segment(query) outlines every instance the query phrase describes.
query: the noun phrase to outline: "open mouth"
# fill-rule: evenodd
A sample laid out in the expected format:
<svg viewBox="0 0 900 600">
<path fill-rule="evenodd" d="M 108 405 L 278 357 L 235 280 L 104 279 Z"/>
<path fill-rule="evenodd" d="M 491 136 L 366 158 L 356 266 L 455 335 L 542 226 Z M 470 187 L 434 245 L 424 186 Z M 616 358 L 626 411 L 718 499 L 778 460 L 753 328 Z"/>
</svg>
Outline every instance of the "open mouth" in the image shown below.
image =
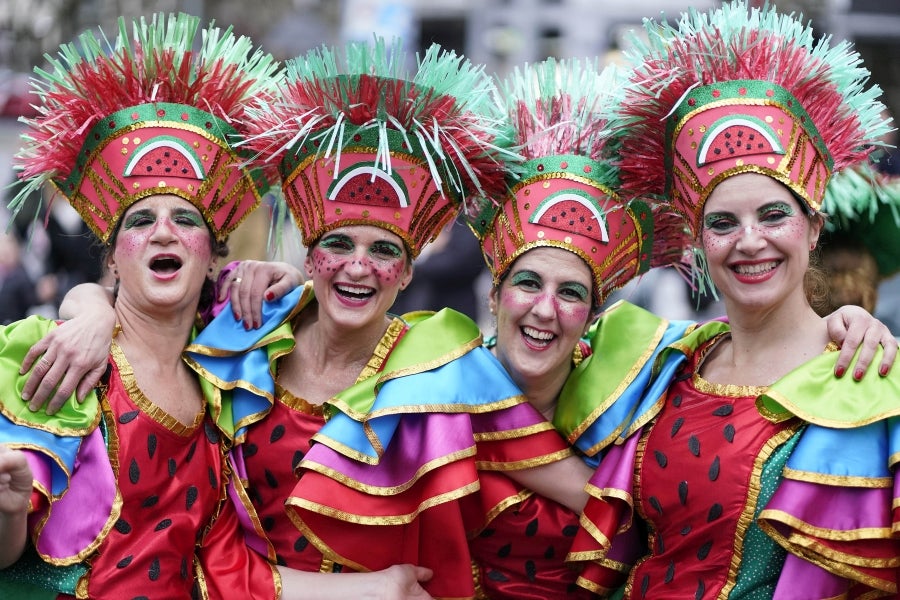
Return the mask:
<svg viewBox="0 0 900 600">
<path fill-rule="evenodd" d="M 152 260 L 150 264 L 150 269 L 156 273 L 163 274 L 171 274 L 177 272 L 182 266 L 181 260 L 176 257 L 166 256 L 168 257 L 159 257 Z"/>
<path fill-rule="evenodd" d="M 524 326 L 520 328 L 520 330 L 523 336 L 529 344 L 539 347 L 544 347 L 550 344 L 556 337 L 556 335 L 550 332 L 539 330 L 528 326 Z"/>
<path fill-rule="evenodd" d="M 352 300 L 364 300 L 372 297 L 375 293 L 373 289 L 367 286 L 357 286 L 345 284 L 338 284 L 334 286 L 335 291 L 342 297 Z"/>
</svg>

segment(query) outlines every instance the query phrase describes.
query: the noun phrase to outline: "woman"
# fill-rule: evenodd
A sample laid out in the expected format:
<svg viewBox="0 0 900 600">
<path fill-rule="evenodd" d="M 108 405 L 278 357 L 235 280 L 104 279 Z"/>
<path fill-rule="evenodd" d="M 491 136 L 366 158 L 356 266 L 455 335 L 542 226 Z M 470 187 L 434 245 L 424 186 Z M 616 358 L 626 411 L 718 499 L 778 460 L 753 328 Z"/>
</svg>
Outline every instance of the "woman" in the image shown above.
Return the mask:
<svg viewBox="0 0 900 600">
<path fill-rule="evenodd" d="M 208 382 L 200 380 L 182 359 L 182 349 L 192 336 L 198 308 L 211 302 L 214 270 L 228 235 L 258 203 L 266 181 L 233 148 L 236 124 L 253 96 L 271 92 L 275 65 L 270 56 L 254 50 L 248 40 L 208 27 L 199 53 L 192 50 L 199 19 L 180 14 L 134 23 L 131 37 L 123 19 L 115 47 L 106 49 L 88 32 L 79 46 L 63 46 L 54 72 L 43 74 L 40 115 L 32 120 L 18 159 L 25 182 L 20 198 L 43 183 L 53 183 L 68 199 L 107 247 L 107 265 L 116 280 L 115 331 L 103 380 L 81 405 L 72 400 L 56 415 L 30 412 L 15 394 L 2 398 L 0 497 L 2 550 L 0 582 L 4 597 L 132 597 L 138 591 L 145 598 L 236 597 L 360 597 L 376 588 L 379 596 L 428 598 L 416 580 L 428 578 L 428 571 L 403 565 L 385 573 L 337 579 L 276 568 L 254 549 L 267 552 L 260 525 L 240 484 L 236 482 L 217 419 L 230 408 Z M 34 316 L 3 329 L 6 391 L 22 389 L 18 365 L 27 348 L 55 325 Z"/>
<path fill-rule="evenodd" d="M 689 13 L 674 28 L 648 22 L 649 44 L 638 59 L 622 110 L 631 121 L 622 134 L 620 167 L 623 188 L 635 193 L 664 193 L 685 216 L 709 276 L 724 297 L 729 322 L 704 323 L 665 351 L 660 363 L 677 368 L 666 395 L 647 398 L 634 419 L 644 428 L 611 449 L 588 486 L 592 495 L 573 551 L 587 558 L 634 551 L 624 597 L 708 598 L 760 597 L 793 598 L 879 597 L 897 594 L 898 541 L 896 535 L 893 422 L 900 411 L 896 378 L 835 379 L 829 376 L 835 361 L 834 345 L 823 321 L 811 307 L 803 286 L 823 222 L 819 212 L 829 174 L 863 158 L 883 127 L 875 91 L 864 89 L 868 74 L 845 43 L 832 48 L 795 19 L 737 2 L 706 14 Z"/>
</svg>

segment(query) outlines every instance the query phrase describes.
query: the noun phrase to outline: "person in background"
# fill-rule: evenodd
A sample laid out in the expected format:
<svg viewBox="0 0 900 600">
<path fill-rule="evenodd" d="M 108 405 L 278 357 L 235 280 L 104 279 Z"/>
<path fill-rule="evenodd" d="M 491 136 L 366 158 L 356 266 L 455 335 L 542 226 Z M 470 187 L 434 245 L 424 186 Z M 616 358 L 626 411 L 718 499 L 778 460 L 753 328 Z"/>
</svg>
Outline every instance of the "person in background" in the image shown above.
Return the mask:
<svg viewBox="0 0 900 600">
<path fill-rule="evenodd" d="M 14 229 L 0 235 L 0 324 L 6 325 L 14 321 L 26 318 L 39 303 L 34 283 L 26 270 L 22 260 L 22 253 L 21 242 Z"/>
<path fill-rule="evenodd" d="M 621 113 L 624 125 L 618 132 L 622 189 L 634 194 L 665 195 L 685 218 L 697 248 L 692 268 L 704 271 L 725 301 L 727 320 L 702 323 L 659 355 L 659 379 L 669 386 L 666 394 L 649 394 L 631 418 L 637 430 L 611 448 L 587 487 L 591 495 L 572 552 L 581 559 L 631 555 L 624 598 L 794 598 L 884 597 L 896 595 L 900 544 L 897 539 L 896 418 L 900 413 L 900 382 L 896 375 L 833 377 L 837 347 L 806 294 L 810 255 L 819 244 L 824 190 L 831 174 L 864 159 L 887 124 L 879 118 L 878 88 L 867 88 L 868 74 L 846 42 L 834 46 L 792 17 L 739 0 L 703 14 L 692 10 L 672 26 L 646 21 L 647 42 L 637 46 Z"/>
</svg>

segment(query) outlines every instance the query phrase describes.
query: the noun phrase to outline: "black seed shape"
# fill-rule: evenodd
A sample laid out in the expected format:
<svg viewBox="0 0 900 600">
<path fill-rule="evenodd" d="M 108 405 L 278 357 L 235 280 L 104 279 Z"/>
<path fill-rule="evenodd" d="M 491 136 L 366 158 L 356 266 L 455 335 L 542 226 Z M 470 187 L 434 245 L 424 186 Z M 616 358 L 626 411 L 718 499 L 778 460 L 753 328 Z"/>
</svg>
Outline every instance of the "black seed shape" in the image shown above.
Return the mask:
<svg viewBox="0 0 900 600">
<path fill-rule="evenodd" d="M 174 458 L 169 458 L 167 462 L 168 473 L 170 477 L 174 477 L 177 471 L 177 463 Z"/>
<path fill-rule="evenodd" d="M 196 486 L 192 485 L 187 488 L 186 494 L 186 510 L 190 510 L 198 498 L 199 492 Z"/>
<path fill-rule="evenodd" d="M 695 436 L 691 435 L 688 441 L 688 446 L 689 450 L 695 457 L 699 457 L 700 453 L 700 443 L 699 439 Z"/>
<path fill-rule="evenodd" d="M 128 522 L 121 518 L 116 521 L 114 527 L 119 533 L 123 534 L 127 534 L 131 532 L 132 528 Z"/>
<path fill-rule="evenodd" d="M 182 557 L 180 565 L 179 573 L 182 580 L 187 580 L 189 575 L 188 568 L 188 563 L 186 558 Z"/>
<path fill-rule="evenodd" d="M 497 553 L 499 557 L 508 557 L 511 551 L 511 544 L 506 544 L 502 546 L 501 546 Z"/>
<path fill-rule="evenodd" d="M 300 463 L 304 459 L 305 453 L 301 450 L 297 450 L 294 454 L 292 460 L 291 467 L 292 465 L 292 471 L 296 471 Z"/>
<path fill-rule="evenodd" d="M 120 569 L 127 567 L 133 560 L 133 555 L 130 555 L 123 558 L 119 561 L 116 563 L 116 567 Z"/>
<path fill-rule="evenodd" d="M 134 420 L 138 416 L 139 412 L 138 410 L 135 410 L 124 413 L 120 416 L 118 420 L 120 424 L 126 424 Z"/>
<path fill-rule="evenodd" d="M 242 450 L 244 458 L 249 458 L 255 455 L 258 451 L 258 446 L 251 443 L 247 443 L 242 446 Z"/>
<path fill-rule="evenodd" d="M 666 468 L 667 464 L 667 458 L 665 454 L 659 450 L 655 450 L 654 455 L 658 464 L 661 468 Z"/>
<path fill-rule="evenodd" d="M 710 481 L 717 481 L 720 471 L 720 460 L 717 455 L 710 466 L 708 474 Z"/>
<path fill-rule="evenodd" d="M 568 537 L 574 537 L 576 534 L 579 528 L 577 525 L 566 525 L 562 531 L 563 536 Z"/>
<path fill-rule="evenodd" d="M 658 514 L 662 515 L 663 513 L 662 507 L 660 501 L 655 496 L 651 496 L 648 501 L 651 506 L 656 510 Z"/>
<path fill-rule="evenodd" d="M 264 473 L 266 481 L 269 486 L 274 489 L 278 487 L 278 482 L 275 476 L 269 469 L 264 469 Z"/>
<path fill-rule="evenodd" d="M 150 434 L 147 439 L 148 455 L 151 460 L 154 457 L 157 446 L 157 442 L 158 442 L 157 438 L 154 434 Z"/>
<path fill-rule="evenodd" d="M 701 600 L 705 592 L 705 583 L 701 580 L 699 580 L 697 589 L 694 596 L 695 600 Z"/>
<path fill-rule="evenodd" d="M 679 483 L 678 488 L 678 494 L 680 503 L 684 506 L 686 504 L 688 492 L 688 482 L 683 480 Z"/>
<path fill-rule="evenodd" d="M 678 432 L 682 426 L 684 422 L 684 417 L 678 417 L 674 422 L 670 433 L 670 437 L 674 437 Z"/>
<path fill-rule="evenodd" d="M 680 407 L 680 406 L 682 402 L 682 396 L 679 394 L 674 397 L 672 402 L 675 407 Z"/>
<path fill-rule="evenodd" d="M 479 535 L 479 537 L 486 538 L 493 537 L 493 536 L 496 532 L 497 531 L 492 528 L 485 528 Z"/>
<path fill-rule="evenodd" d="M 670 561 L 664 577 L 664 583 L 667 584 L 671 582 L 674 578 L 675 572 L 675 565 L 674 561 Z"/>
<path fill-rule="evenodd" d="M 185 462 L 190 462 L 196 450 L 196 441 L 191 444 L 191 445 L 185 458 Z"/>
<path fill-rule="evenodd" d="M 270 532 L 274 529 L 275 525 L 275 520 L 273 516 L 268 516 L 261 519 L 261 524 L 263 528 L 266 532 Z"/>
<path fill-rule="evenodd" d="M 210 466 L 208 469 L 208 479 L 211 486 L 213 490 L 218 489 L 219 480 L 217 473 Z"/>
<path fill-rule="evenodd" d="M 656 550 L 656 554 L 660 555 L 664 554 L 665 550 L 665 544 L 662 535 L 658 535 L 655 540 Z"/>
<path fill-rule="evenodd" d="M 732 424 L 728 424 L 723 428 L 723 433 L 725 438 L 729 443 L 733 443 L 734 438 L 735 434 L 735 429 Z"/>
<path fill-rule="evenodd" d="M 680 530 L 680 534 L 683 536 L 689 535 L 688 534 L 692 531 L 692 527 L 690 524 L 686 525 Z"/>
<path fill-rule="evenodd" d="M 715 409 L 712 413 L 715 416 L 730 416 L 733 412 L 733 406 L 729 404 L 725 404 Z"/>
<path fill-rule="evenodd" d="M 700 561 L 705 560 L 708 556 L 713 544 L 712 540 L 705 542 L 698 550 L 697 557 Z"/>
<path fill-rule="evenodd" d="M 155 581 L 159 578 L 160 574 L 160 564 L 158 558 L 154 558 L 150 565 L 148 572 L 148 576 L 151 581 Z"/>
<path fill-rule="evenodd" d="M 136 597 L 132 597 L 131 600 L 150 600 L 149 597 L 145 596 L 134 596 Z"/>
<path fill-rule="evenodd" d="M 538 519 L 534 519 L 526 525 L 525 533 L 527 537 L 532 537 L 538 533 L 539 525 Z"/>
<path fill-rule="evenodd" d="M 270 443 L 275 443 L 283 437 L 285 433 L 285 426 L 282 424 L 278 424 L 272 431 L 270 435 Z"/>
<path fill-rule="evenodd" d="M 302 552 L 308 547 L 309 543 L 308 539 L 304 536 L 300 536 L 294 543 L 293 547 L 296 552 Z"/>
<path fill-rule="evenodd" d="M 525 572 L 527 577 L 529 581 L 533 583 L 535 580 L 537 571 L 535 563 L 531 560 L 527 560 L 525 563 Z"/>
<path fill-rule="evenodd" d="M 158 503 L 159 499 L 158 495 L 152 495 L 145 498 L 142 502 L 142 508 L 149 508 L 154 506 Z"/>
<path fill-rule="evenodd" d="M 155 526 L 154 531 L 160 531 L 164 530 L 168 528 L 172 525 L 172 520 L 167 518 L 162 520 Z"/>
<path fill-rule="evenodd" d="M 714 503 L 709 509 L 707 518 L 707 522 L 711 522 L 717 519 L 722 515 L 723 511 L 722 505 L 718 503 Z"/>
<path fill-rule="evenodd" d="M 212 444 L 218 444 L 220 440 L 220 436 L 218 431 L 211 422 L 204 422 L 204 432 L 208 440 Z"/>
<path fill-rule="evenodd" d="M 487 577 L 491 580 L 497 582 L 507 582 L 508 578 L 503 574 L 492 569 L 487 573 Z"/>
<path fill-rule="evenodd" d="M 549 560 L 554 558 L 556 554 L 555 548 L 551 545 L 545 549 L 543 556 L 544 558 Z"/>
<path fill-rule="evenodd" d="M 649 574 L 645 574 L 641 582 L 641 593 L 642 597 L 646 597 L 647 592 L 649 587 L 650 579 Z"/>
<path fill-rule="evenodd" d="M 281 566 L 286 566 L 286 561 L 280 554 L 276 553 L 276 560 L 275 558 L 276 565 Z"/>
<path fill-rule="evenodd" d="M 132 459 L 129 468 L 129 479 L 132 484 L 137 484 L 140 478 L 140 470 L 138 464 L 135 459 Z"/>
</svg>

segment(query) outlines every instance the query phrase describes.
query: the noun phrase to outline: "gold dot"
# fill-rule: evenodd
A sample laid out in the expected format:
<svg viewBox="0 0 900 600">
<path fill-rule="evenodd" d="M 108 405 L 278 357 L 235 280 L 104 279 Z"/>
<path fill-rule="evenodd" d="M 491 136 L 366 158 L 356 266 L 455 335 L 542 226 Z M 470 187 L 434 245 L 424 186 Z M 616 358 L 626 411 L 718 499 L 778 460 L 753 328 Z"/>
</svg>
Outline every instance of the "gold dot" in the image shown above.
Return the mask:
<svg viewBox="0 0 900 600">
<path fill-rule="evenodd" d="M 368 218 L 370 213 L 369 212 L 368 210 L 363 210 L 362 213 L 361 212 L 363 218 Z"/>
<path fill-rule="evenodd" d="M 140 183 L 136 182 L 135 181 L 132 185 L 133 189 L 137 190 L 138 189 L 140 188 Z"/>
<path fill-rule="evenodd" d="M 139 145 L 141 142 L 141 138 L 137 137 L 136 136 L 133 140 L 134 145 Z"/>
<path fill-rule="evenodd" d="M 546 189 L 550 187 L 550 182 L 546 181 L 545 181 L 543 182 L 542 183 L 542 187 Z"/>
<path fill-rule="evenodd" d="M 596 248 L 598 247 L 592 247 L 591 250 L 592 253 L 596 253 L 598 249 Z"/>
<path fill-rule="evenodd" d="M 739 167 L 744 165 L 744 163 L 743 159 L 737 159 L 735 163 L 737 167 L 738 166 Z"/>
<path fill-rule="evenodd" d="M 707 129 L 707 126 L 705 125 L 701 125 L 699 128 L 700 133 L 705 133 Z"/>
<path fill-rule="evenodd" d="M 783 129 L 778 128 L 777 133 L 779 137 L 783 137 L 784 134 Z"/>
<path fill-rule="evenodd" d="M 531 192 L 531 190 L 529 189 L 525 189 L 523 193 L 524 193 L 525 196 L 529 196 Z"/>
<path fill-rule="evenodd" d="M 122 144 L 124 145 L 128 145 L 129 143 L 129 139 L 127 136 L 122 138 Z"/>
<path fill-rule="evenodd" d="M 775 161 L 774 157 L 771 157 L 771 156 L 767 158 L 767 163 L 770 164 L 774 164 L 775 162 Z"/>
<path fill-rule="evenodd" d="M 158 182 L 157 187 L 163 188 L 166 187 L 166 182 L 163 180 L 162 180 Z"/>
<path fill-rule="evenodd" d="M 336 208 L 335 210 L 335 214 L 337 215 L 341 215 L 342 213 L 342 209 L 340 208 Z"/>
<path fill-rule="evenodd" d="M 692 141 L 690 145 L 690 147 L 692 150 L 696 150 L 697 148 L 697 143 L 694 141 Z"/>
<path fill-rule="evenodd" d="M 768 115 L 765 117 L 765 121 L 768 123 L 772 123 L 773 121 L 773 120 L 772 116 Z"/>
<path fill-rule="evenodd" d="M 128 154 L 129 151 L 128 148 L 122 148 L 121 151 L 121 153 L 123 156 Z"/>
<path fill-rule="evenodd" d="M 572 239 L 570 236 L 566 236 L 564 239 L 564 241 L 565 243 L 570 244 L 572 243 Z"/>
<path fill-rule="evenodd" d="M 202 155 L 201 159 L 203 162 L 207 162 L 208 160 L 208 155 L 204 155 L 206 154 Z"/>
<path fill-rule="evenodd" d="M 401 214 L 399 211 L 395 211 L 394 216 L 394 218 L 398 220 L 401 218 Z"/>
<path fill-rule="evenodd" d="M 538 231 L 537 236 L 539 239 L 543 239 L 545 235 L 544 231 Z"/>
<path fill-rule="evenodd" d="M 708 169 L 707 174 L 711 176 L 715 174 L 715 169 L 711 167 L 711 168 Z"/>
<path fill-rule="evenodd" d="M 200 144 L 199 141 L 195 141 L 193 144 L 194 148 L 199 148 Z"/>
<path fill-rule="evenodd" d="M 188 191 L 194 192 L 194 185 L 192 184 L 188 184 L 187 187 Z"/>
<path fill-rule="evenodd" d="M 692 136 L 694 135 L 694 131 L 693 128 L 689 128 L 687 131 L 688 136 Z"/>
<path fill-rule="evenodd" d="M 523 207 L 525 211 L 530 210 L 530 203 L 528 202 L 526 202 Z"/>
</svg>

